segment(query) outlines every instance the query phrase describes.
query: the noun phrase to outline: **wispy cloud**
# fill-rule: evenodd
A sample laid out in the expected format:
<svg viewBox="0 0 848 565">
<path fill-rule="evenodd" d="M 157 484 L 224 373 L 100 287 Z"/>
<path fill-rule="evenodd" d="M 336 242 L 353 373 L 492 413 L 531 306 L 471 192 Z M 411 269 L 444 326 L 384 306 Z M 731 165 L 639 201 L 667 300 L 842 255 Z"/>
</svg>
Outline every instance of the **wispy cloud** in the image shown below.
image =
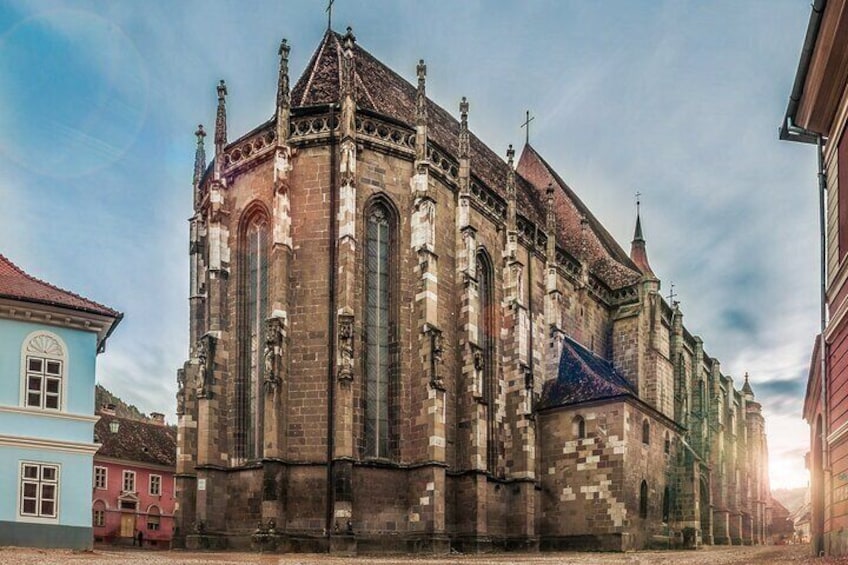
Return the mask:
<svg viewBox="0 0 848 565">
<path fill-rule="evenodd" d="M 805 474 L 796 456 L 807 440 L 799 414 L 812 339 L 817 331 L 817 219 L 813 154 L 805 148 L 780 143 L 776 135 L 797 64 L 810 7 L 790 0 L 742 4 L 736 2 L 624 4 L 465 2 L 400 3 L 370 0 L 336 2 L 335 28 L 352 24 L 361 44 L 410 80 L 419 57 L 428 61 L 428 94 L 452 112 L 461 96 L 470 97 L 472 129 L 501 155 L 509 143 L 520 146 L 525 134 L 519 127 L 527 108 L 535 114 L 530 140 L 626 248 L 633 231 L 635 191 L 643 192 L 643 218 L 651 264 L 663 280 L 664 294 L 673 279 L 688 329 L 704 338 L 706 349 L 740 385 L 746 370 L 767 414 L 771 446 L 796 481 Z M 214 122 L 216 80 L 228 80 L 230 136 L 240 135 L 271 115 L 276 86 L 277 46 L 284 35 L 293 46 L 291 67 L 295 75 L 303 68 L 327 25 L 323 5 L 313 2 L 219 2 L 212 11 L 201 1 L 136 3 L 83 1 L 74 6 L 80 16 L 50 23 L 59 40 L 77 36 L 96 20 L 102 30 L 73 54 L 111 94 L 98 104 L 100 122 L 41 121 L 38 103 L 58 108 L 78 84 L 48 83 L 33 100 L 14 99 L 16 88 L 0 91 L 4 108 L 21 108 L 14 118 L 0 118 L 0 148 L 24 147 L 28 164 L 75 167 L 81 175 L 56 182 L 55 171 L 23 170 L 4 148 L 0 166 L 16 177 L 0 189 L 0 243 L 53 281 L 125 310 L 126 317 L 98 366 L 100 380 L 146 411 L 173 410 L 174 374 L 188 350 L 186 220 L 189 214 L 194 127 Z M 24 19 L 65 9 L 65 2 L 44 0 L 0 6 L 0 36 Z M 69 150 L 61 155 L 44 154 L 59 141 Z M 13 125 L 24 137 L 8 137 Z"/>
</svg>

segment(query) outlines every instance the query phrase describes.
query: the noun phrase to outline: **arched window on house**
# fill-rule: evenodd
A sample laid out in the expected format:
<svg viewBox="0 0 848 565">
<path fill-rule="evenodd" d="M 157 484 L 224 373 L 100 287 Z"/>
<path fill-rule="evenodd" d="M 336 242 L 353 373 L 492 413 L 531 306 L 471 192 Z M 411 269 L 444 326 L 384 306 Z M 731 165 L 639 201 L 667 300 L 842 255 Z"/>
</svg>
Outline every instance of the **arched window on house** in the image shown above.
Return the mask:
<svg viewBox="0 0 848 565">
<path fill-rule="evenodd" d="M 578 415 L 574 417 L 572 424 L 572 436 L 576 439 L 584 439 L 586 436 L 586 429 L 585 420 L 582 416 Z"/>
<path fill-rule="evenodd" d="M 647 518 L 648 514 L 648 490 L 646 480 L 642 480 L 640 487 L 639 510 L 639 518 Z"/>
<path fill-rule="evenodd" d="M 147 530 L 154 531 L 158 531 L 160 528 L 161 514 L 160 510 L 157 506 L 153 505 L 148 509 L 147 520 Z"/>
<path fill-rule="evenodd" d="M 67 359 L 66 348 L 60 337 L 50 332 L 42 331 L 37 331 L 27 336 L 23 343 L 22 350 L 22 404 L 26 407 L 57 411 L 62 410 L 64 405 L 63 399 L 65 392 L 65 374 Z"/>
<path fill-rule="evenodd" d="M 495 319 L 495 305 L 493 292 L 494 286 L 493 281 L 494 275 L 491 261 L 485 249 L 480 249 L 476 255 L 476 272 L 478 280 L 479 313 L 478 322 L 478 345 L 483 356 L 483 396 L 487 406 L 487 470 L 494 475 L 497 471 L 500 449 L 498 426 L 496 418 L 498 393 L 498 383 L 496 377 L 496 343 L 497 329 Z"/>
<path fill-rule="evenodd" d="M 670 508 L 671 504 L 670 497 L 670 487 L 666 486 L 664 489 L 663 498 L 663 504 L 662 521 L 668 524 L 670 516 Z"/>
<path fill-rule="evenodd" d="M 665 455 L 670 453 L 671 441 L 670 436 L 668 431 L 667 430 L 664 434 L 664 451 Z"/>
<path fill-rule="evenodd" d="M 105 503 L 100 499 L 94 501 L 92 509 L 92 523 L 93 527 L 98 528 L 104 527 L 106 523 L 105 521 L 106 507 Z"/>
<path fill-rule="evenodd" d="M 397 388 L 394 357 L 396 348 L 396 263 L 393 259 L 393 251 L 396 247 L 396 215 L 384 200 L 376 200 L 366 209 L 365 258 L 365 291 L 366 297 L 365 333 L 366 383 L 365 454 L 370 457 L 383 458 L 393 458 L 397 448 L 397 432 L 394 425 Z"/>
<path fill-rule="evenodd" d="M 645 445 L 650 444 L 650 426 L 649 421 L 645 418 L 642 425 L 642 441 Z"/>
<path fill-rule="evenodd" d="M 238 333 L 239 363 L 236 390 L 237 423 L 235 435 L 236 439 L 236 453 L 239 458 L 255 459 L 263 456 L 264 402 L 262 394 L 264 375 L 263 352 L 265 341 L 266 320 L 269 314 L 268 303 L 269 254 L 268 245 L 270 223 L 266 212 L 258 206 L 246 212 L 240 226 L 238 263 L 239 329 Z"/>
</svg>

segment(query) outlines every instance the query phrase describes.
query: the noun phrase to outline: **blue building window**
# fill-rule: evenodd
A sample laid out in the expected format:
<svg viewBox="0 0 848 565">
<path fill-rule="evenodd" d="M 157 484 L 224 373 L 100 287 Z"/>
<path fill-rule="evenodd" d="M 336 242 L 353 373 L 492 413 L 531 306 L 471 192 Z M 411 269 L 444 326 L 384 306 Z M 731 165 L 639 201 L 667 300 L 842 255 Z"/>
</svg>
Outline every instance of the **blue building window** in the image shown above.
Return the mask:
<svg viewBox="0 0 848 565">
<path fill-rule="evenodd" d="M 59 486 L 59 466 L 54 464 L 46 464 L 30 462 L 22 462 L 21 466 L 20 497 L 20 515 L 25 517 L 44 518 L 56 518 L 58 514 Z"/>
<path fill-rule="evenodd" d="M 23 350 L 24 366 L 24 377 L 23 404 L 28 407 L 50 410 L 61 410 L 64 390 L 65 349 L 59 338 L 52 334 L 45 332 L 38 332 L 29 337 L 25 343 Z"/>
</svg>

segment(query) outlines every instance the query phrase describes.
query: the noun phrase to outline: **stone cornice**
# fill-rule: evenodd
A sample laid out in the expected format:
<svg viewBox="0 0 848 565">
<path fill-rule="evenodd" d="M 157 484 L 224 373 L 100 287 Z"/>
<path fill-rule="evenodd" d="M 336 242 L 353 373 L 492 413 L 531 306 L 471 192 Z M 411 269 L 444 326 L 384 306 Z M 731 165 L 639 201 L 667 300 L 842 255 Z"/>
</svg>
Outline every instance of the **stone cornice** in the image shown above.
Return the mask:
<svg viewBox="0 0 848 565">
<path fill-rule="evenodd" d="M 115 319 L 105 316 L 54 305 L 42 304 L 7 298 L 0 298 L 0 318 L 8 319 L 93 332 L 98 335 L 98 344 L 102 343 L 108 335 L 113 325 L 117 323 Z"/>
</svg>

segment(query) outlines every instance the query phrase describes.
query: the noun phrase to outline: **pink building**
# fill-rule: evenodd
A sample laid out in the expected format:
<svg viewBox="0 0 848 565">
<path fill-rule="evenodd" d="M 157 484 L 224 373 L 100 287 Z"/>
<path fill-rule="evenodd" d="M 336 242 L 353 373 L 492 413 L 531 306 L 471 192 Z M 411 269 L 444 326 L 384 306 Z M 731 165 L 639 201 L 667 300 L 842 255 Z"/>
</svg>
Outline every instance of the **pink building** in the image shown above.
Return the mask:
<svg viewBox="0 0 848 565">
<path fill-rule="evenodd" d="M 130 544 L 141 534 L 144 546 L 170 547 L 174 525 L 173 515 L 175 506 L 174 481 L 176 450 L 176 430 L 164 425 L 164 415 L 154 413 L 152 423 L 116 417 L 110 409 L 100 409 L 100 419 L 95 426 L 95 441 L 102 445 L 95 455 L 92 498 L 92 522 L 95 541 Z"/>
</svg>

